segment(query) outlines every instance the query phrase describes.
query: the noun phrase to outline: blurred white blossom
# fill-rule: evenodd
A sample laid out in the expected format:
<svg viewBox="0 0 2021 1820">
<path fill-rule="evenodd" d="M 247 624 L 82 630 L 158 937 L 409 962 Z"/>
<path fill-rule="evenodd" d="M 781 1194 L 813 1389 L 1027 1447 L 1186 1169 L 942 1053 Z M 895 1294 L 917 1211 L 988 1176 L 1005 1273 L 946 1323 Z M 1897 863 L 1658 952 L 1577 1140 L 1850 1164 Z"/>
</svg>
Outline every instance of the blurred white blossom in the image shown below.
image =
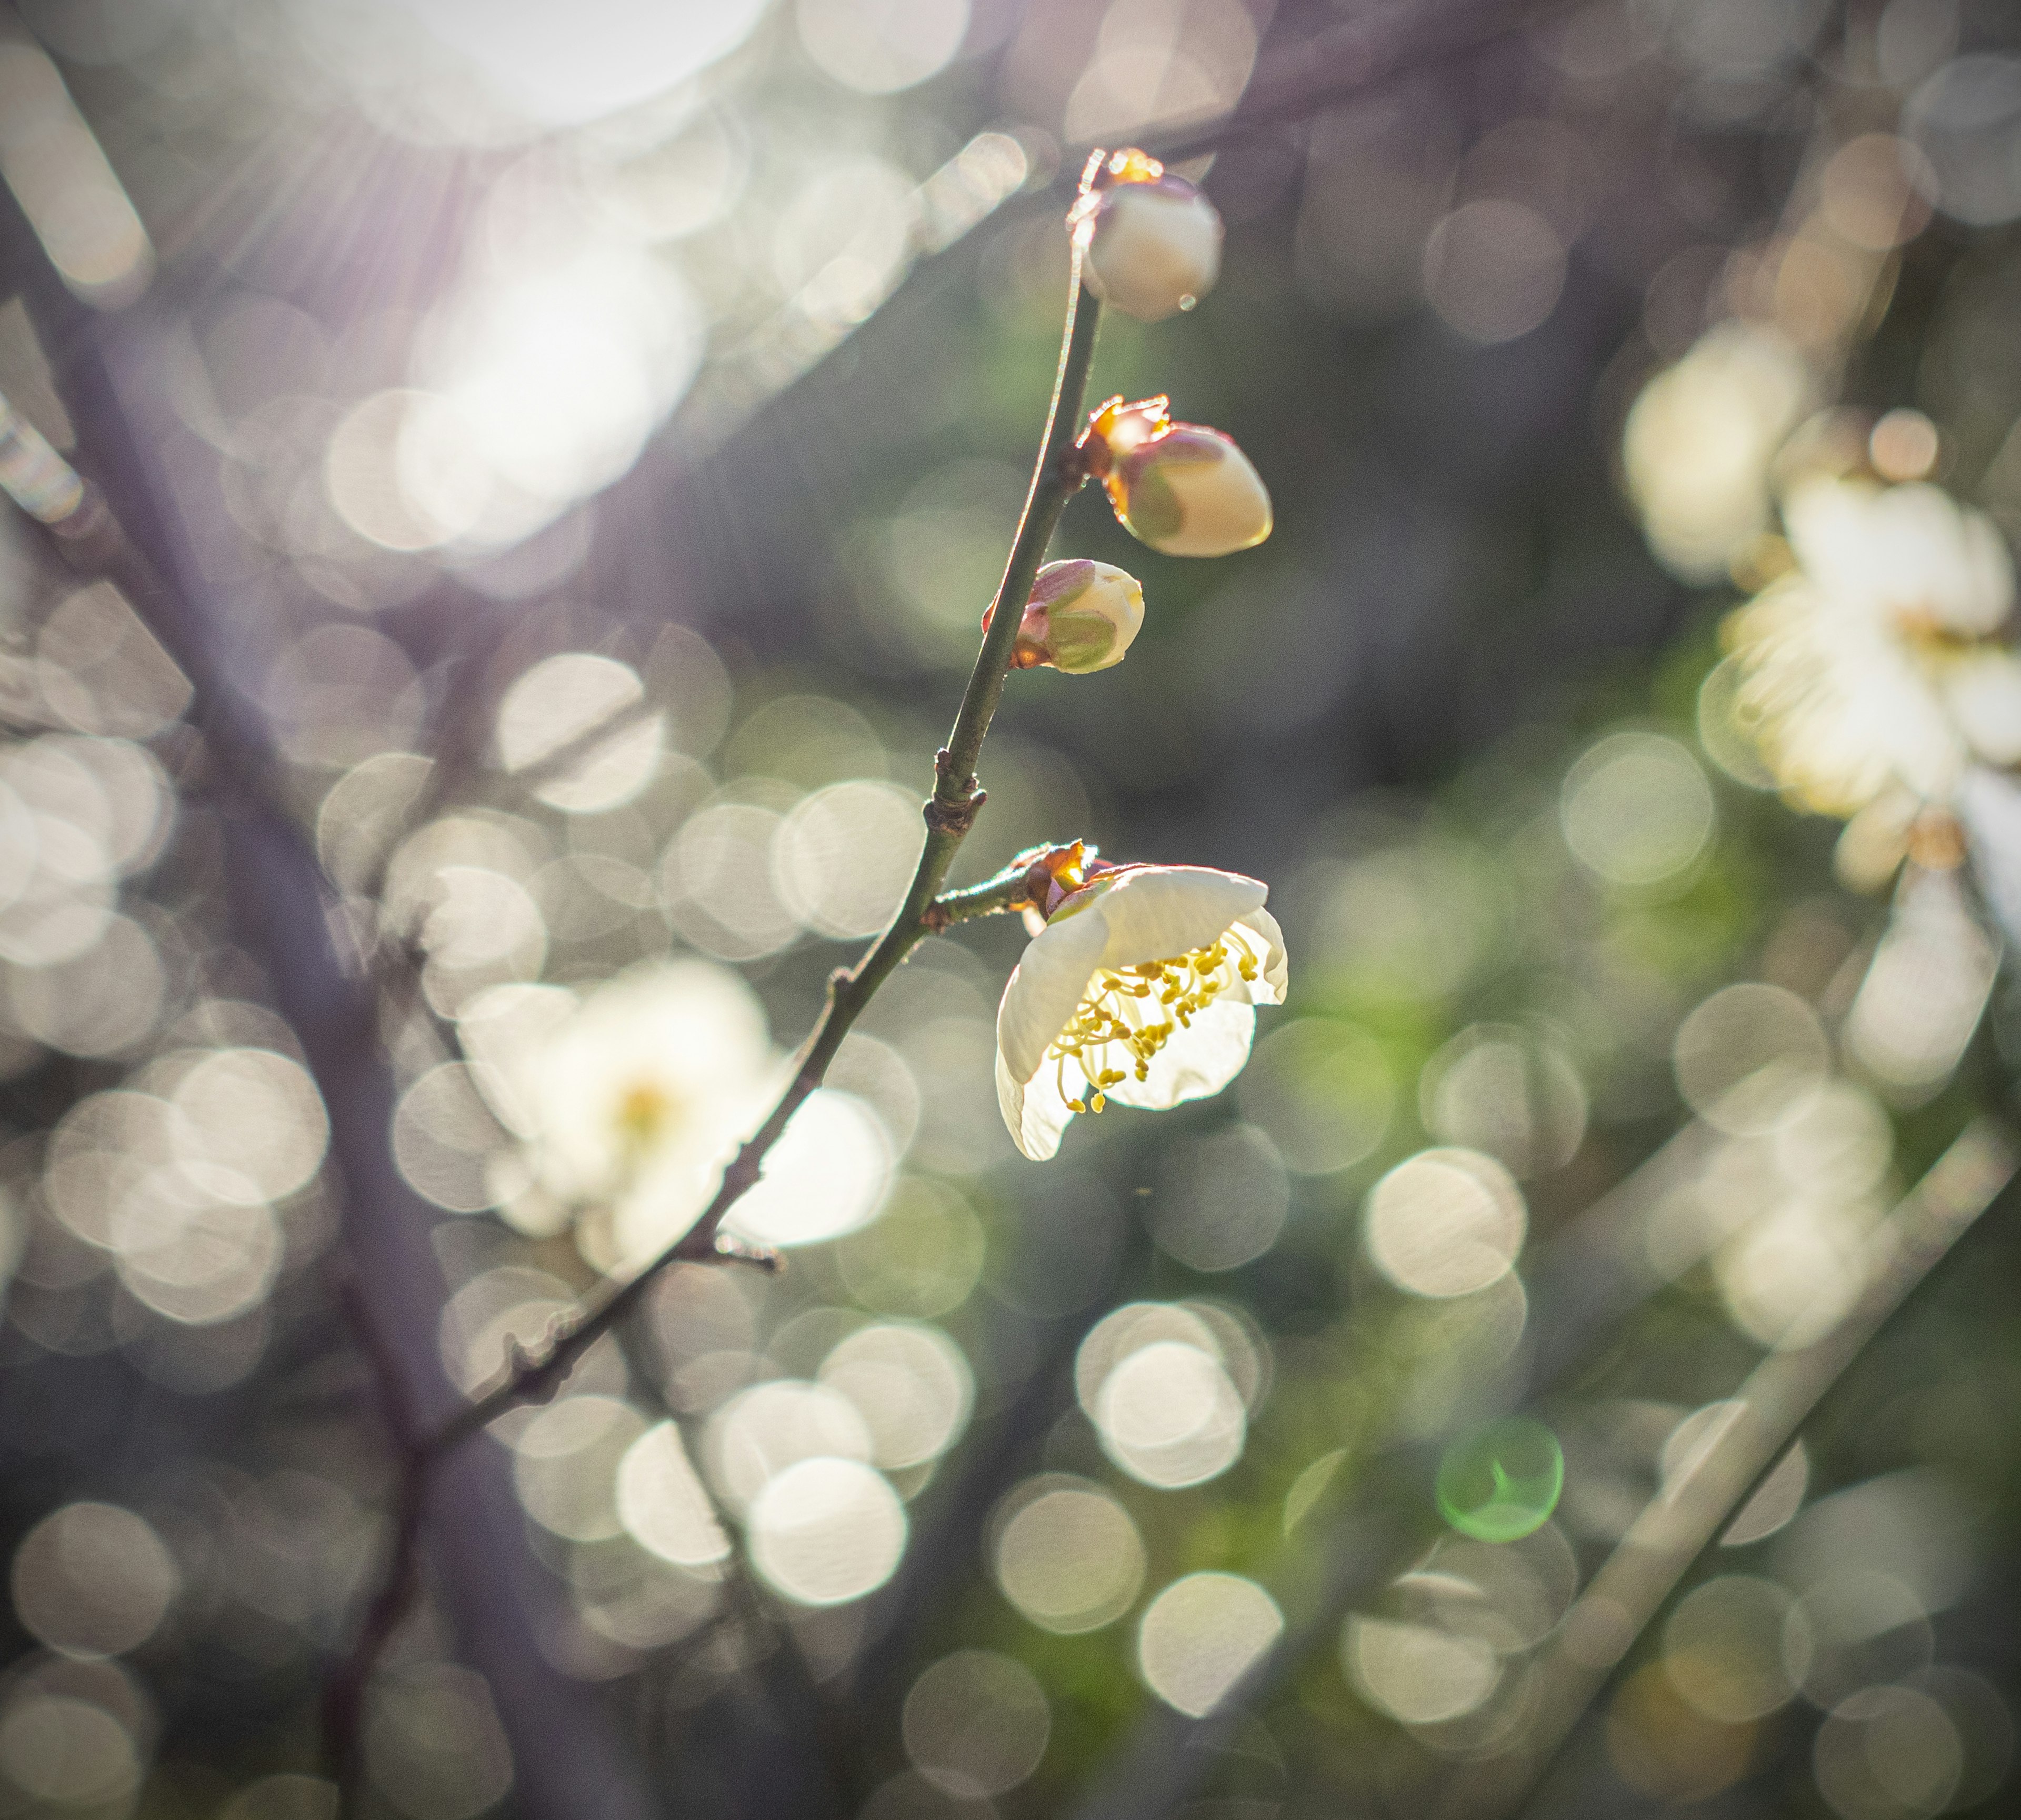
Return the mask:
<svg viewBox="0 0 2021 1820">
<path fill-rule="evenodd" d="M 776 1083 L 777 1066 L 761 1005 L 740 977 L 708 962 L 690 959 L 650 965 L 621 974 L 596 988 L 543 1039 L 510 1058 L 510 1084 L 541 1185 L 559 1201 L 585 1210 L 584 1247 L 603 1268 L 646 1259 L 679 1236 L 703 1210 L 730 1150 L 763 1115 Z"/>
<path fill-rule="evenodd" d="M 1735 702 L 1779 784 L 1806 807 L 1848 817 L 1868 808 L 1905 836 L 1924 805 L 1949 806 L 1975 761 L 2006 766 L 2021 760 L 2021 660 L 1991 638 L 2010 617 L 2015 595 L 2012 559 L 1991 521 L 1926 483 L 1880 488 L 1859 482 L 1817 479 L 1800 483 L 1785 503 L 1784 518 L 1796 566 L 1729 620 L 1726 634 L 1744 672 Z"/>
<path fill-rule="evenodd" d="M 1688 581 L 1706 581 L 1722 574 L 1734 556 L 1771 523 L 1771 464 L 1812 399 L 1814 381 L 1796 348 L 1772 329 L 1731 322 L 1711 329 L 1678 362 L 1648 381 L 1626 419 L 1623 451 L 1626 479 L 1651 546 L 1660 561 Z"/>
<path fill-rule="evenodd" d="M 1101 874 L 1062 901 L 1014 969 L 999 1006 L 996 1079 L 1000 1108 L 1018 1148 L 1036 1161 L 1053 1156 L 1074 1113 L 1102 1110 L 1105 1101 L 1160 1110 L 1220 1091 L 1246 1063 L 1253 1038 L 1254 1005 L 1282 1003 L 1287 975 L 1282 931 L 1264 906 L 1268 889 L 1255 879 L 1201 867 L 1125 866 Z"/>
</svg>

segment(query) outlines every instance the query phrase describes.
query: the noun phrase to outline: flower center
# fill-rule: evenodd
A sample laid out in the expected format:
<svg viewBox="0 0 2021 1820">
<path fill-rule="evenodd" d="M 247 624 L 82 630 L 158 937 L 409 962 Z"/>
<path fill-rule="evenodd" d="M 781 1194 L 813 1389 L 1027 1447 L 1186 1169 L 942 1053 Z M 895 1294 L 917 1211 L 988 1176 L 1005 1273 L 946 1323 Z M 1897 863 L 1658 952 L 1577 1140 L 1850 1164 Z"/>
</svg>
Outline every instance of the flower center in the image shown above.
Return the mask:
<svg viewBox="0 0 2021 1820">
<path fill-rule="evenodd" d="M 677 1098 L 657 1081 L 635 1080 L 624 1090 L 619 1099 L 614 1121 L 621 1144 L 628 1159 L 635 1163 L 639 1157 L 652 1147 L 679 1116 L 680 1108 Z"/>
<path fill-rule="evenodd" d="M 1130 1077 L 1145 1081 L 1152 1061 L 1178 1029 L 1190 1028 L 1191 1018 L 1237 982 L 1256 980 L 1265 956 L 1259 937 L 1236 924 L 1209 945 L 1173 958 L 1096 972 L 1072 1017 L 1046 1051 L 1054 1063 L 1061 1097 L 1074 1112 L 1104 1110 L 1105 1090 Z M 1086 1083 L 1086 1094 L 1080 1097 L 1069 1091 L 1066 1069 L 1071 1062 Z"/>
</svg>

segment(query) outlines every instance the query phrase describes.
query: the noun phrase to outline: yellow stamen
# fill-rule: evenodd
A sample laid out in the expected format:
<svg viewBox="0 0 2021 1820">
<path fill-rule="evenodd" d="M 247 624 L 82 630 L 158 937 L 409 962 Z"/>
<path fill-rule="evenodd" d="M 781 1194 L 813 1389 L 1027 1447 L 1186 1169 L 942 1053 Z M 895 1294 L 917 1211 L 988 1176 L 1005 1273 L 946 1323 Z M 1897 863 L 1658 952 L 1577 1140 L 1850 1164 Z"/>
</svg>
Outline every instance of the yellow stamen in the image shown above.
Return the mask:
<svg viewBox="0 0 2021 1820">
<path fill-rule="evenodd" d="M 1237 925 L 1209 945 L 1171 959 L 1097 970 L 1072 1017 L 1046 1051 L 1054 1064 L 1061 1097 L 1072 1112 L 1102 1112 L 1106 1101 L 1104 1090 L 1132 1077 L 1147 1081 L 1151 1064 L 1177 1028 L 1191 1028 L 1192 1017 L 1236 984 L 1257 979 L 1264 956 L 1258 937 Z M 1069 1061 L 1078 1068 L 1086 1084 L 1085 1097 L 1074 1097 L 1068 1090 L 1065 1071 Z M 1109 1050 L 1120 1044 L 1127 1067 L 1114 1066 Z M 1154 1024 L 1145 1015 L 1153 1003 L 1169 1014 Z"/>
</svg>

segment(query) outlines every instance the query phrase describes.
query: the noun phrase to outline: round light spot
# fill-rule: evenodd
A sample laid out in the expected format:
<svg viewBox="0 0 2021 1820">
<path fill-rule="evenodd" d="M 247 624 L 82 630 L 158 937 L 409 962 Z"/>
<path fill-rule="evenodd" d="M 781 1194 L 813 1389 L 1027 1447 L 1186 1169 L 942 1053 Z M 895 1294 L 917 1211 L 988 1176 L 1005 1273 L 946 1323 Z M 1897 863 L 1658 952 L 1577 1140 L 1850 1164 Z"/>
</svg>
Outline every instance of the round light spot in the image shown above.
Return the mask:
<svg viewBox="0 0 2021 1820">
<path fill-rule="evenodd" d="M 1923 157 L 1907 173 L 1943 213 L 1973 226 L 1990 226 L 2021 217 L 2021 59 L 1982 53 L 1959 57 L 1946 64 L 1915 90 L 1903 110 L 1904 129 Z"/>
<path fill-rule="evenodd" d="M 843 1238 L 835 1253 L 840 1275 L 854 1297 L 865 1307 L 885 1313 L 921 1318 L 945 1314 L 965 1301 L 983 1272 L 987 1247 L 981 1222 L 967 1202 L 947 1185 L 930 1178 L 908 1177 L 897 1184 L 885 1210 L 872 1225 Z"/>
<path fill-rule="evenodd" d="M 1743 1135 L 1766 1133 L 1803 1107 L 1820 1087 L 1830 1069 L 1830 1045 L 1815 1012 L 1796 995 L 1777 986 L 1745 981 L 1722 988 L 1702 1002 L 1681 1025 L 1673 1046 L 1673 1062 L 1680 1091 L 1693 1111 L 1721 1130 Z"/>
<path fill-rule="evenodd" d="M 1183 1264 L 1204 1273 L 1233 1269 L 1263 1254 L 1274 1244 L 1285 1223 L 1291 1201 L 1284 1164 L 1269 1137 L 1256 1127 L 1240 1124 L 1202 1139 L 1183 1140 L 1174 1146 L 1160 1170 L 1158 1191 L 1147 1209 L 1147 1221 L 1160 1248 Z"/>
<path fill-rule="evenodd" d="M 803 1461 L 770 1478 L 751 1506 L 747 1520 L 748 1544 L 754 1568 L 776 1591 L 799 1603 L 821 1607 L 865 1596 L 888 1580 L 904 1553 L 908 1528 L 904 1508 L 890 1485 L 873 1468 L 854 1460 L 822 1457 Z"/>
<path fill-rule="evenodd" d="M 1400 1288 L 1419 1295 L 1447 1298 L 1474 1293 L 1497 1282 L 1511 1270 L 1527 1232 L 1527 1215 L 1521 1192 L 1503 1166 L 1477 1152 L 1447 1148 L 1421 1152 L 1386 1174 L 1370 1192 L 1365 1211 L 1365 1239 L 1370 1256 L 1383 1274 Z"/>
<path fill-rule="evenodd" d="M 627 1450 L 619 1464 L 617 1480 L 617 1510 L 624 1527 L 640 1545 L 662 1559 L 685 1567 L 701 1567 L 726 1558 L 731 1548 L 705 1488 L 688 1458 L 675 1425 L 664 1421 L 644 1432 Z"/>
<path fill-rule="evenodd" d="M 1284 1629 L 1281 1613 L 1268 1593 L 1252 1580 L 1228 1573 L 1204 1572 L 1186 1576 L 1168 1586 L 1146 1609 L 1138 1628 L 1138 1658 L 1140 1671 L 1150 1690 L 1181 1713 L 1197 1719 L 1211 1711 L 1275 1642 Z"/>
<path fill-rule="evenodd" d="M 1794 1603 L 1789 1593 L 1772 1582 L 1750 1576 L 1727 1575 L 1707 1582 L 1681 1601 L 1663 1627 L 1664 1668 L 1675 1688 L 1688 1704 L 1710 1719 L 1734 1725 L 1764 1717 L 1790 1701 L 1797 1689 L 1786 1664 L 1785 1637 Z"/>
<path fill-rule="evenodd" d="M 31 1694 L 11 1705 L 0 1720 L 0 1772 L 31 1799 L 58 1811 L 100 1811 L 129 1799 L 140 1778 L 140 1764 L 133 1736 L 114 1715 L 91 1702 L 63 1695 Z"/>
<path fill-rule="evenodd" d="M 796 1463 L 821 1456 L 868 1461 L 873 1443 L 868 1424 L 854 1404 L 832 1388 L 797 1380 L 780 1380 L 752 1386 L 733 1397 L 713 1414 L 703 1436 L 702 1457 L 711 1483 L 732 1511 L 743 1511 L 752 1503 L 774 1476 Z"/>
<path fill-rule="evenodd" d="M 647 1426 L 639 1413 L 613 1396 L 582 1395 L 565 1397 L 541 1411 L 515 1437 L 513 1471 L 515 1489 L 528 1515 L 554 1534 L 577 1542 L 604 1541 L 620 1534 L 625 1527 L 617 1507 L 617 1476 L 620 1464 Z"/>
<path fill-rule="evenodd" d="M 1433 1724 L 1475 1710 L 1495 1691 L 1502 1675 L 1495 1651 L 1481 1640 L 1426 1625 L 1356 1615 L 1344 1627 L 1342 1648 L 1343 1665 L 1352 1683 L 1376 1709 L 1407 1724 Z"/>
<path fill-rule="evenodd" d="M 185 1121 L 177 1128 L 182 1167 L 206 1190 L 223 1199 L 249 1202 L 282 1199 L 307 1185 L 320 1165 L 329 1139 L 328 1122 L 319 1094 L 306 1069 L 289 1057 L 263 1048 L 236 1048 L 217 1051 L 198 1063 L 178 1083 L 171 1101 Z"/>
<path fill-rule="evenodd" d="M 1468 202 L 1437 224 L 1425 246 L 1424 276 L 1426 295 L 1440 315 L 1461 335 L 1481 344 L 1497 344 L 1517 338 L 1541 325 L 1554 309 L 1566 277 L 1566 251 L 1550 224 L 1528 206 L 1508 200 L 1487 198 Z"/>
<path fill-rule="evenodd" d="M 887 1471 L 901 1470 L 934 1460 L 955 1442 L 966 1424 L 974 1398 L 974 1377 L 962 1350 L 938 1328 L 879 1324 L 860 1329 L 832 1348 L 819 1369 L 820 1381 L 847 1398 L 861 1413 L 871 1435 L 872 1463 Z"/>
<path fill-rule="evenodd" d="M 1555 1436 L 1541 1424 L 1522 1417 L 1497 1421 L 1451 1444 L 1442 1458 L 1437 1479 L 1437 1498 L 1440 1512 L 1455 1529 L 1480 1541 L 1498 1544 L 1517 1540 L 1541 1527 L 1553 1512 L 1564 1483 L 1564 1457 Z"/>
<path fill-rule="evenodd" d="M 539 783 L 533 794 L 552 806 L 576 814 L 603 813 L 634 798 L 657 774 L 665 741 L 662 717 L 635 712 L 645 698 L 644 686 L 630 666 L 599 654 L 570 651 L 545 659 L 521 675 L 507 692 L 497 711 L 497 738 L 501 760 L 509 772 L 546 766 L 555 773 Z"/>
<path fill-rule="evenodd" d="M 16 1611 L 23 1624 L 49 1647 L 69 1655 L 95 1658 L 121 1654 L 144 1643 L 160 1625 L 180 1587 L 180 1575 L 167 1550 L 150 1525 L 137 1514 L 115 1505 L 82 1502 L 64 1507 L 36 1524 L 16 1549 L 9 1577 Z"/>
<path fill-rule="evenodd" d="M 1813 1762 L 1819 1791 L 1842 1820 L 1913 1820 L 1939 1813 L 1950 1805 L 1965 1767 L 1965 1753 L 1958 1731 L 1942 1705 L 1926 1693 L 1909 1687 L 1877 1685 L 1852 1694 L 1837 1705 L 1820 1728 L 1814 1744 Z"/>
<path fill-rule="evenodd" d="M 420 1663 L 381 1678 L 365 1727 L 364 1754 L 370 1779 L 392 1807 L 413 1820 L 470 1820 L 504 1797 L 514 1780 L 511 1750 L 486 1682 L 479 1675 L 453 1664 Z"/>
<path fill-rule="evenodd" d="M 1328 1019 L 1302 1018 L 1282 1025 L 1258 1044 L 1237 1086 L 1244 1115 L 1273 1141 L 1285 1168 L 1304 1177 L 1331 1174 L 1353 1166 L 1375 1152 L 1389 1127 L 1396 1091 L 1380 1043 L 1360 1027 Z"/>
<path fill-rule="evenodd" d="M 1138 1346 L 1107 1374 L 1096 1400 L 1094 1418 L 1105 1452 L 1134 1477 L 1160 1489 L 1176 1489 L 1205 1482 L 1229 1469 L 1240 1457 L 1247 1436 L 1244 1408 L 1218 1356 L 1183 1340 L 1160 1340 Z"/>
<path fill-rule="evenodd" d="M 1007 1498 L 995 1523 L 991 1563 L 998 1585 L 1010 1603 L 1035 1625 L 1060 1634 L 1076 1634 L 1101 1629 L 1120 1617 L 1134 1601 L 1143 1580 L 1147 1556 L 1134 1522 L 1116 1498 L 1097 1485 L 1065 1475 L 1046 1475 L 1025 1483 Z"/>
<path fill-rule="evenodd" d="M 1560 821 L 1567 843 L 1577 860 L 1607 883 L 1626 887 L 1651 887 L 1684 875 L 1705 850 L 1713 834 L 1716 814 L 1710 787 L 1697 760 L 1680 741 L 1656 734 L 1630 731 L 1610 734 L 1592 746 L 1569 768 L 1560 794 Z"/>
<path fill-rule="evenodd" d="M 936 74 L 954 57 L 968 28 L 969 0 L 799 0 L 795 12 L 802 44 L 815 65 L 843 86 L 865 94 L 883 95 L 910 88 Z"/>
<path fill-rule="evenodd" d="M 889 784 L 854 779 L 818 791 L 796 804 L 777 829 L 770 854 L 774 883 L 781 901 L 807 925 L 824 935 L 844 938 L 866 937 L 881 930 L 900 904 L 913 872 L 925 835 L 919 802 L 913 795 Z"/>
<path fill-rule="evenodd" d="M 1040 1684 L 1030 1670 L 1013 1658 L 985 1650 L 962 1650 L 942 1658 L 921 1674 L 905 1701 L 901 1728 L 906 1753 L 919 1774 L 952 1796 L 970 1800 L 1001 1794 L 1029 1779 L 1043 1754 L 1051 1730 L 1051 1709 Z"/>
<path fill-rule="evenodd" d="M 1428 1130 L 1445 1142 L 1494 1156 L 1520 1179 L 1547 1174 L 1569 1162 L 1584 1138 L 1588 1105 L 1584 1084 L 1570 1059 L 1557 1043 L 1513 1025 L 1473 1025 L 1448 1041 L 1426 1064 L 1418 1086 L 1421 1116 Z"/>
</svg>

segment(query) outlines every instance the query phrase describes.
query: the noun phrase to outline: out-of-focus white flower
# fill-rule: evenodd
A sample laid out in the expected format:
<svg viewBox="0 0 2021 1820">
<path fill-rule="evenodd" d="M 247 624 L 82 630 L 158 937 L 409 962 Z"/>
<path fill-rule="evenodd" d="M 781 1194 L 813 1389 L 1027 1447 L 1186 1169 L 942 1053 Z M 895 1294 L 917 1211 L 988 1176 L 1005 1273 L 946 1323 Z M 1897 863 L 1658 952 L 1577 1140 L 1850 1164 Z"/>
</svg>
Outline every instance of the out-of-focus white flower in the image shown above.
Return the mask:
<svg viewBox="0 0 2021 1820">
<path fill-rule="evenodd" d="M 1142 865 L 1104 871 L 1061 901 L 1014 970 L 999 1006 L 996 1076 L 1000 1108 L 1019 1150 L 1036 1161 L 1052 1156 L 1072 1116 L 1114 1101 L 1159 1110 L 1220 1091 L 1247 1062 L 1253 1037 L 1254 1005 L 1282 1003 L 1287 977 L 1283 934 L 1264 906 L 1268 888 L 1253 879 L 1201 867 Z"/>
<path fill-rule="evenodd" d="M 1214 285 L 1218 274 L 1224 228 L 1216 209 L 1190 181 L 1165 173 L 1161 165 L 1138 152 L 1124 152 L 1109 161 L 1116 180 L 1083 196 L 1071 215 L 1076 244 L 1084 249 L 1083 281 L 1095 296 L 1141 321 L 1156 322 L 1191 307 Z"/>
<path fill-rule="evenodd" d="M 1102 479 L 1119 521 L 1140 541 L 1167 555 L 1214 557 L 1254 547 L 1268 537 L 1273 525 L 1269 494 L 1253 465 L 1230 437 L 1208 427 L 1173 421 L 1163 396 L 1126 404 L 1119 395 L 1094 412 L 1080 443 L 1091 471 Z"/>
<path fill-rule="evenodd" d="M 1090 673 L 1119 664 L 1142 625 L 1144 610 L 1142 585 L 1125 571 L 1107 563 L 1080 559 L 1048 563 L 1040 570 L 1022 617 L 1011 661 L 1014 668 L 1051 667 L 1072 674 Z M 993 606 L 984 613 L 982 625 L 986 631 L 993 617 Z"/>
<path fill-rule="evenodd" d="M 1733 557 L 1770 523 L 1770 466 L 1812 399 L 1815 382 L 1797 348 L 1775 331 L 1753 324 L 1728 322 L 1710 331 L 1678 362 L 1648 382 L 1631 410 L 1626 424 L 1623 453 L 1626 480 L 1652 550 L 1665 565 L 1688 581 L 1706 581 L 1723 573 Z"/>
<path fill-rule="evenodd" d="M 739 976 L 704 960 L 683 960 L 635 968 L 599 986 L 548 1038 L 515 1059 L 511 1087 L 529 1130 L 531 1152 L 541 1185 L 559 1200 L 594 1212 L 583 1236 L 592 1261 L 606 1269 L 645 1260 L 679 1237 L 703 1210 L 731 1148 L 762 1117 L 776 1083 L 777 1064 L 759 1003 Z"/>
<path fill-rule="evenodd" d="M 1735 702 L 1780 783 L 1808 807 L 1844 817 L 1898 799 L 1890 816 L 1912 821 L 1917 805 L 1949 805 L 1974 759 L 2002 766 L 2021 760 L 2021 661 L 2006 646 L 1986 642 L 2012 613 L 2015 585 L 2011 556 L 1988 519 L 1925 483 L 1881 489 L 1855 482 L 1815 479 L 1800 484 L 1785 502 L 1784 517 L 1797 567 L 1730 618 L 1726 635 L 1745 672 Z"/>
</svg>

